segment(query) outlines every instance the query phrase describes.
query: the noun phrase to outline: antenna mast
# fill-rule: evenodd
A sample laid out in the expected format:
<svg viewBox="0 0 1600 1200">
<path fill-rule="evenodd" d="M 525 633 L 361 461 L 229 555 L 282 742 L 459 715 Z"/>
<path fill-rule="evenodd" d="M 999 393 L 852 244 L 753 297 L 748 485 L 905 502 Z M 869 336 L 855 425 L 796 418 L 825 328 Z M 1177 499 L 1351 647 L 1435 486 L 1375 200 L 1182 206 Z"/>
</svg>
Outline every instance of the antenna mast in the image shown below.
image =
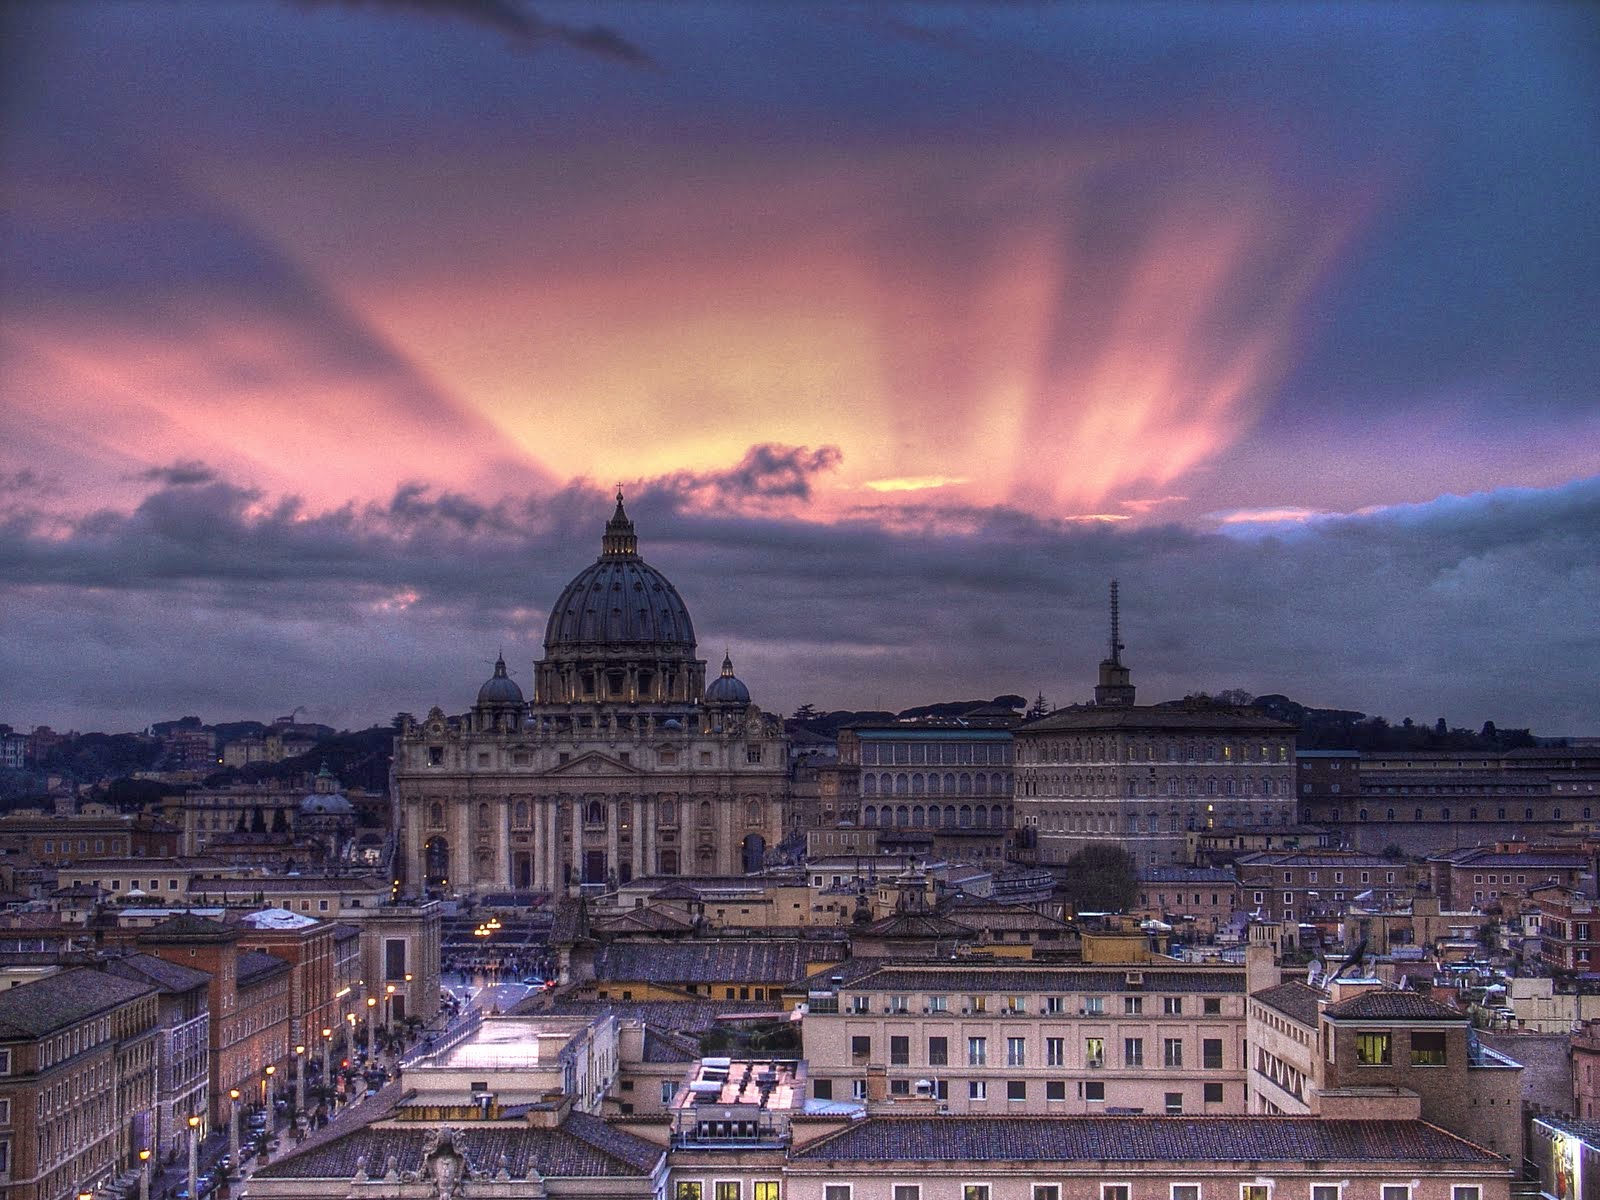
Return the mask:
<svg viewBox="0 0 1600 1200">
<path fill-rule="evenodd" d="M 1124 645 L 1120 642 L 1119 625 L 1119 585 L 1117 579 L 1112 579 L 1110 586 L 1110 609 L 1111 623 L 1110 646 L 1110 661 L 1115 665 L 1120 666 L 1120 652 Z"/>
</svg>

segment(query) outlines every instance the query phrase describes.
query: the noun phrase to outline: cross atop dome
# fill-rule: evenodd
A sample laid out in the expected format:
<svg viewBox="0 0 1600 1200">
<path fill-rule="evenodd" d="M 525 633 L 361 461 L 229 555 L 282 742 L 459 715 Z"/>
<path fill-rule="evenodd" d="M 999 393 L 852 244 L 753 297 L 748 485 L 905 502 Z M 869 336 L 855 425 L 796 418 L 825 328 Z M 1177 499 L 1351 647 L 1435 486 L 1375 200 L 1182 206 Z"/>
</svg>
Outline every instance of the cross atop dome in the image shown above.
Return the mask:
<svg viewBox="0 0 1600 1200">
<path fill-rule="evenodd" d="M 615 512 L 606 527 L 602 545 L 602 557 L 632 556 L 637 554 L 637 539 L 633 524 L 625 512 L 623 490 L 618 483 L 616 497 L 617 503 Z"/>
</svg>

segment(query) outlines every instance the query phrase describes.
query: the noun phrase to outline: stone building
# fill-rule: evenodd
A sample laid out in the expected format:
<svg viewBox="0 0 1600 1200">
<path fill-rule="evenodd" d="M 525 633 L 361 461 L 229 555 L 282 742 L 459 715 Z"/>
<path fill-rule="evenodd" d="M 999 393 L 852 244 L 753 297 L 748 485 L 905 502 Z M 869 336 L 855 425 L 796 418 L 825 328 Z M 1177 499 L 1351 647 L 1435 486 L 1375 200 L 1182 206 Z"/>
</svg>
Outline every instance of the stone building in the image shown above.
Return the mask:
<svg viewBox="0 0 1600 1200">
<path fill-rule="evenodd" d="M 1140 867 L 1184 862 L 1188 851 L 1186 834 L 1191 831 L 1292 825 L 1295 821 L 1295 728 L 1255 711 L 1201 699 L 1151 706 L 1138 706 L 1130 669 L 1122 660 L 1117 583 L 1112 581 L 1109 655 L 1101 662 L 1093 703 L 1063 708 L 1015 729 L 1015 805 L 1022 856 L 1044 865 L 1059 865 L 1089 844 L 1112 843 L 1124 847 Z"/>
<path fill-rule="evenodd" d="M 498 889 L 568 892 L 583 884 L 614 885 L 642 875 L 733 874 L 758 868 L 784 835 L 789 756 L 780 721 L 757 708 L 726 655 L 719 675 L 707 686 L 688 609 L 673 584 L 642 558 L 620 494 L 597 560 L 570 581 L 550 610 L 542 658 L 533 665 L 534 695 L 528 702 L 501 658 L 468 714 L 450 719 L 436 706 L 422 722 L 406 722 L 397 740 L 393 775 L 400 849 L 398 870 L 412 889 L 471 895 Z"/>
<path fill-rule="evenodd" d="M 1195 967 L 1168 961 L 1157 966 L 1103 967 L 1034 964 L 892 963 L 836 983 L 826 971 L 812 977 L 804 1034 L 814 1100 L 867 1100 L 879 1076 L 887 1098 L 913 1099 L 924 1082 L 942 1110 L 965 1115 L 1140 1113 L 1154 1115 L 1246 1113 L 1244 1026 L 1247 973 L 1243 967 Z"/>
</svg>

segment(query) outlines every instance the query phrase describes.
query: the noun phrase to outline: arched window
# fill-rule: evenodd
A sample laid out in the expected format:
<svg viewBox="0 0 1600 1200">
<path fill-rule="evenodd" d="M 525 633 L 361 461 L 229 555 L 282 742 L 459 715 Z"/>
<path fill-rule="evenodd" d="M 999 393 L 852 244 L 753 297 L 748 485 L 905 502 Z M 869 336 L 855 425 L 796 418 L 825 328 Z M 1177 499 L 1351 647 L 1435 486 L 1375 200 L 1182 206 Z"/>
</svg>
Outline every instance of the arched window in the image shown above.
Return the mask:
<svg viewBox="0 0 1600 1200">
<path fill-rule="evenodd" d="M 987 774 L 983 772 L 977 772 L 974 777 L 975 793 L 979 795 L 983 795 L 987 794 Z"/>
<path fill-rule="evenodd" d="M 974 824 L 978 827 L 987 827 L 988 823 L 988 809 L 986 805 L 979 804 L 974 807 Z"/>
<path fill-rule="evenodd" d="M 1004 808 L 1000 805 L 990 805 L 990 822 L 993 827 L 1002 827 L 1004 823 Z"/>
<path fill-rule="evenodd" d="M 909 783 L 908 776 L 904 773 L 896 774 L 895 781 L 895 793 L 898 795 L 904 795 L 908 793 L 909 789 Z"/>
<path fill-rule="evenodd" d="M 1524 819 L 1529 821 L 1533 820 L 1533 809 L 1530 807 L 1525 809 L 1525 817 Z"/>
<path fill-rule="evenodd" d="M 661 850 L 659 858 L 660 866 L 660 873 L 664 875 L 676 875 L 679 869 L 678 862 L 678 851 L 671 849 Z"/>
<path fill-rule="evenodd" d="M 959 790 L 962 795 L 969 795 L 973 792 L 971 774 L 962 772 L 959 777 Z"/>
<path fill-rule="evenodd" d="M 714 823 L 712 806 L 709 801 L 702 801 L 700 805 L 699 822 L 701 827 L 712 827 Z"/>
<path fill-rule="evenodd" d="M 943 779 L 943 790 L 945 794 L 955 794 L 957 790 L 956 774 L 952 773 L 945 773 Z"/>
<path fill-rule="evenodd" d="M 442 805 L 436 802 L 431 805 L 430 810 L 430 825 L 434 827 L 442 827 L 444 820 Z"/>
<path fill-rule="evenodd" d="M 924 792 L 924 775 L 919 772 L 911 774 L 911 793 L 919 795 Z"/>
<path fill-rule="evenodd" d="M 660 807 L 660 822 L 664 825 L 672 826 L 677 824 L 677 810 L 675 802 L 671 800 L 665 800 Z"/>
<path fill-rule="evenodd" d="M 929 825 L 936 828 L 941 825 L 941 808 L 937 805 L 933 805 L 929 807 L 927 815 Z"/>
<path fill-rule="evenodd" d="M 1451 809 L 1447 807 L 1441 808 L 1441 821 L 1449 821 L 1451 816 Z"/>
<path fill-rule="evenodd" d="M 863 775 L 862 784 L 862 789 L 863 795 L 875 795 L 877 791 L 877 776 L 873 773 L 869 772 Z"/>
<path fill-rule="evenodd" d="M 516 824 L 520 827 L 526 827 L 528 823 L 529 813 L 528 804 L 524 801 L 518 801 L 515 806 L 514 813 L 514 819 Z"/>
<path fill-rule="evenodd" d="M 1395 811 L 1392 807 L 1386 810 L 1386 820 L 1392 822 L 1395 818 Z"/>
<path fill-rule="evenodd" d="M 970 827 L 972 824 L 972 811 L 970 805 L 964 804 L 959 808 L 959 823 L 961 827 Z"/>
<path fill-rule="evenodd" d="M 754 799 L 747 803 L 746 812 L 746 820 L 747 826 L 760 827 L 763 823 L 763 816 L 760 803 Z"/>
<path fill-rule="evenodd" d="M 481 804 L 478 813 L 478 822 L 480 829 L 489 829 L 492 823 L 491 812 L 488 804 Z"/>
<path fill-rule="evenodd" d="M 1358 820 L 1364 822 L 1368 821 L 1368 810 L 1365 808 L 1359 809 Z"/>
<path fill-rule="evenodd" d="M 601 803 L 596 801 L 589 804 L 587 821 L 589 825 L 600 826 L 605 824 L 605 810 Z"/>
<path fill-rule="evenodd" d="M 909 823 L 909 807 L 903 804 L 897 806 L 895 810 L 895 822 L 898 827 L 907 827 Z"/>
<path fill-rule="evenodd" d="M 875 826 L 877 822 L 877 809 L 875 805 L 867 805 L 863 810 L 863 824 L 866 826 Z"/>
<path fill-rule="evenodd" d="M 937 795 L 941 793 L 941 778 L 940 774 L 935 772 L 928 775 L 927 780 L 928 790 L 930 794 Z"/>
<path fill-rule="evenodd" d="M 919 804 L 912 807 L 911 826 L 920 828 L 924 826 L 925 822 L 925 811 L 923 806 Z"/>
<path fill-rule="evenodd" d="M 943 825 L 946 827 L 955 827 L 957 818 L 955 805 L 945 805 L 943 812 Z"/>
<path fill-rule="evenodd" d="M 1414 820 L 1419 822 L 1423 820 L 1423 809 L 1419 807 L 1415 809 Z"/>
</svg>

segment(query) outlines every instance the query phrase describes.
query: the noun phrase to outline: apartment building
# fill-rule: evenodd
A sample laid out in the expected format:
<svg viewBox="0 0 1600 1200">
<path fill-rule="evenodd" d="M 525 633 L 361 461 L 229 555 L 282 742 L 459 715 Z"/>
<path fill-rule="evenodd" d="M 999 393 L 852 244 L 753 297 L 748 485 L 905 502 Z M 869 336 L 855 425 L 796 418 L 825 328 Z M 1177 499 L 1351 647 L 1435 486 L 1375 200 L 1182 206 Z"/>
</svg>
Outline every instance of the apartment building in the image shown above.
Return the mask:
<svg viewBox="0 0 1600 1200">
<path fill-rule="evenodd" d="M 1212 936 L 1231 920 L 1240 907 L 1240 885 L 1233 872 L 1224 868 L 1176 865 L 1141 868 L 1138 873 L 1138 892 L 1132 914 L 1137 917 L 1170 922 L 1181 936 Z"/>
<path fill-rule="evenodd" d="M 873 1075 L 883 1072 L 888 1097 L 912 1098 L 923 1080 L 943 1110 L 953 1114 L 998 1115 L 1068 1113 L 1229 1114 L 1246 1112 L 1244 1040 L 1246 973 L 1244 967 L 1192 967 L 1174 962 L 1114 968 L 1074 965 L 1004 965 L 952 963 L 893 963 L 847 980 L 824 972 L 811 981 L 805 1037 L 814 1100 L 867 1099 Z"/>
<path fill-rule="evenodd" d="M 1557 883 L 1532 889 L 1531 898 L 1539 910 L 1540 956 L 1543 966 L 1553 975 L 1567 978 L 1590 975 L 1600 969 L 1600 914 L 1592 898 L 1584 892 Z"/>
<path fill-rule="evenodd" d="M 187 1117 L 206 1110 L 209 1075 L 210 1016 L 208 1002 L 209 974 L 146 954 L 129 954 L 106 959 L 104 969 L 113 975 L 158 989 L 160 1043 L 157 1057 L 159 1065 L 153 1148 L 163 1159 L 181 1150 L 187 1132 Z"/>
<path fill-rule="evenodd" d="M 156 987 L 90 969 L 72 969 L 0 993 L 0 1194 L 8 1200 L 62 1200 L 104 1183 L 137 1162 L 137 1150 L 151 1144 L 157 1095 L 159 1004 Z"/>
</svg>

